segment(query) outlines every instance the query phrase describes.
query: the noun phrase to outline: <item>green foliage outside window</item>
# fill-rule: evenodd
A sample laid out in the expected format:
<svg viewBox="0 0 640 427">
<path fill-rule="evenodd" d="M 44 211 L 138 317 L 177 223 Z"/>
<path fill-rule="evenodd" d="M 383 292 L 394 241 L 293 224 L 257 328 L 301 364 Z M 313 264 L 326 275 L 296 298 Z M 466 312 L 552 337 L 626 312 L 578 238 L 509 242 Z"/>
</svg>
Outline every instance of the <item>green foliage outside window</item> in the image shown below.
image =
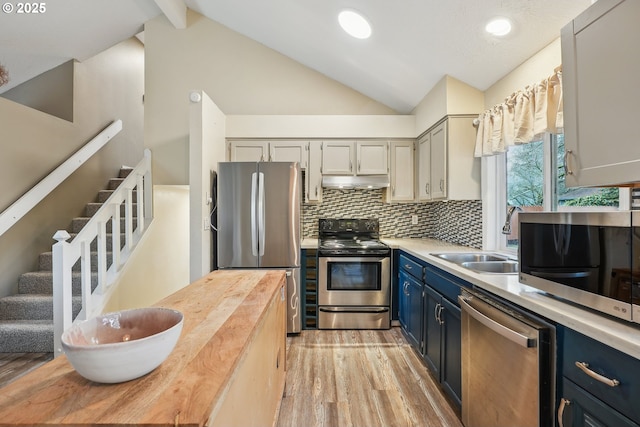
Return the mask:
<svg viewBox="0 0 640 427">
<path fill-rule="evenodd" d="M 509 206 L 543 206 L 544 160 L 544 141 L 537 141 L 517 146 L 510 147 L 508 154 L 507 171 L 507 201 Z M 556 173 L 555 182 L 558 206 L 607 206 L 618 207 L 619 193 L 618 188 L 588 188 L 584 187 L 568 188 L 565 185 L 564 154 L 564 135 L 560 134 L 553 138 L 556 143 L 554 151 L 556 155 L 552 168 Z"/>
</svg>

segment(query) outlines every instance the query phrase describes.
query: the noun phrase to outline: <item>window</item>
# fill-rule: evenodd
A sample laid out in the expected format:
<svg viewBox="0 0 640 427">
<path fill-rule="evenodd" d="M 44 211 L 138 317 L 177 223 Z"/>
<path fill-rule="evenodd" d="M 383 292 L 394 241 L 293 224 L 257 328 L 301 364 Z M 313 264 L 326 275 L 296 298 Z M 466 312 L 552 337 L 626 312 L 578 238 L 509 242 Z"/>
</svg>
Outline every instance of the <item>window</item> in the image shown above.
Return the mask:
<svg viewBox="0 0 640 427">
<path fill-rule="evenodd" d="M 564 178 L 564 135 L 545 134 L 540 140 L 525 144 L 510 147 L 506 153 L 496 156 L 484 158 L 483 163 L 484 177 L 488 177 L 489 187 L 485 189 L 485 182 L 483 178 L 483 201 L 490 213 L 484 216 L 485 236 L 485 248 L 507 251 L 516 253 L 518 246 L 518 212 L 540 211 L 617 210 L 621 204 L 620 199 L 627 191 L 620 192 L 618 188 L 566 188 Z M 490 194 L 492 186 L 496 196 Z"/>
</svg>

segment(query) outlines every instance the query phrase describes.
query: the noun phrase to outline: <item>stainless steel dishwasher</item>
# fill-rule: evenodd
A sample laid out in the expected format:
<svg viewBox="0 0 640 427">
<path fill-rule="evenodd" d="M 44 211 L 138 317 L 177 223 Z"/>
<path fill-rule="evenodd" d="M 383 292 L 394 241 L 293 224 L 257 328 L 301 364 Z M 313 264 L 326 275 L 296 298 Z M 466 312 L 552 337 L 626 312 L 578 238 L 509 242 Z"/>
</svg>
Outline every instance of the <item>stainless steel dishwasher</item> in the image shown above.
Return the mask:
<svg viewBox="0 0 640 427">
<path fill-rule="evenodd" d="M 476 289 L 469 291 L 465 289 L 458 298 L 461 306 L 462 338 L 462 421 L 466 427 L 522 427 L 553 426 L 555 378 L 555 328 L 550 323 L 523 312 L 505 302 L 501 302 L 487 293 Z"/>
</svg>

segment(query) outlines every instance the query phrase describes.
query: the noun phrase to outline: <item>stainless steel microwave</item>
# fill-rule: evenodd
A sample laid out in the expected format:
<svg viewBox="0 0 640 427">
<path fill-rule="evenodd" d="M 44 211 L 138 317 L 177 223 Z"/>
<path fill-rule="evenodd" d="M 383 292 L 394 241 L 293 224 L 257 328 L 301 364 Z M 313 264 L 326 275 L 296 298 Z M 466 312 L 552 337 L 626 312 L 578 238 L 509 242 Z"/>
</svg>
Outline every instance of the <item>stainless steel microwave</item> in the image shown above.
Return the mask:
<svg viewBox="0 0 640 427">
<path fill-rule="evenodd" d="M 519 279 L 521 283 L 531 286 L 568 301 L 629 321 L 640 322 L 640 307 L 638 299 L 638 284 L 640 276 L 640 261 L 634 264 L 633 257 L 640 258 L 640 212 L 620 211 L 616 212 L 544 212 L 519 213 Z"/>
</svg>

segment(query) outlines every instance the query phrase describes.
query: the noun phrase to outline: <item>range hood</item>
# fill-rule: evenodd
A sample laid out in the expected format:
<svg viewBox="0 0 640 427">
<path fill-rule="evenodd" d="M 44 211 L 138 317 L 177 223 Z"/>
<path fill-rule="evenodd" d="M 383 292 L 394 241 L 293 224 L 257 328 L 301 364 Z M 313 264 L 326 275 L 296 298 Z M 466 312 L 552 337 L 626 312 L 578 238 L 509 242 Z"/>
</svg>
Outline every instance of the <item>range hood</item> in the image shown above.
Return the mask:
<svg viewBox="0 0 640 427">
<path fill-rule="evenodd" d="M 349 175 L 339 176 L 326 175 L 322 177 L 322 187 L 326 188 L 343 189 L 371 189 L 386 188 L 390 186 L 389 175 L 371 175 L 353 176 Z"/>
</svg>

